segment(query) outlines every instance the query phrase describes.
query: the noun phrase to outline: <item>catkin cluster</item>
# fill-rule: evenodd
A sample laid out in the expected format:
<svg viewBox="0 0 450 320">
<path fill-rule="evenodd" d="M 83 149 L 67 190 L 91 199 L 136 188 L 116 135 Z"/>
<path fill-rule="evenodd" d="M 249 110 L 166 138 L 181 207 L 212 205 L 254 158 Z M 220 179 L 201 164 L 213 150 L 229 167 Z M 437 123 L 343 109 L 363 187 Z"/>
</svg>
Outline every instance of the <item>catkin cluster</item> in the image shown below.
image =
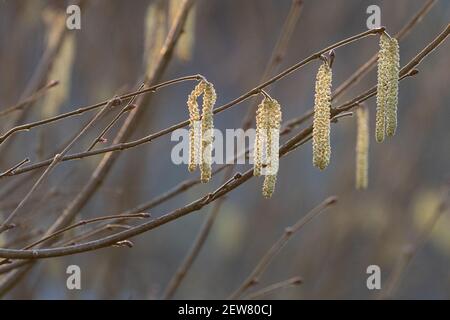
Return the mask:
<svg viewBox="0 0 450 320">
<path fill-rule="evenodd" d="M 377 89 L 376 129 L 376 138 L 377 142 L 383 142 L 386 133 L 389 137 L 395 134 L 397 123 L 398 86 L 399 76 L 399 49 L 398 42 L 395 38 L 391 38 L 383 33 L 380 37 L 380 48 L 378 56 Z"/>
<path fill-rule="evenodd" d="M 367 109 L 361 107 L 356 110 L 357 126 L 356 151 L 356 189 L 363 189 L 367 188 L 368 182 L 368 162 L 369 140 L 369 114 Z"/>
<path fill-rule="evenodd" d="M 331 102 L 332 69 L 326 61 L 319 68 L 316 78 L 315 89 L 314 119 L 313 122 L 313 164 L 321 170 L 325 169 L 329 164 L 331 151 L 330 142 L 330 124 Z"/>
<path fill-rule="evenodd" d="M 189 129 L 189 161 L 188 170 L 193 172 L 199 164 L 201 173 L 201 181 L 205 183 L 209 181 L 211 177 L 212 151 L 213 135 L 213 109 L 216 99 L 216 93 L 213 85 L 205 80 L 201 80 L 188 97 L 187 103 L 189 111 L 190 128 Z M 200 114 L 197 100 L 203 94 L 202 115 L 200 118 Z"/>
<path fill-rule="evenodd" d="M 258 107 L 256 114 L 256 133 L 254 149 L 254 175 L 258 176 L 263 174 L 265 177 L 263 187 L 263 196 L 266 198 L 270 198 L 273 194 L 276 182 L 276 176 L 279 164 L 279 141 L 281 118 L 282 117 L 280 104 L 274 99 L 267 97 L 266 96 Z"/>
</svg>

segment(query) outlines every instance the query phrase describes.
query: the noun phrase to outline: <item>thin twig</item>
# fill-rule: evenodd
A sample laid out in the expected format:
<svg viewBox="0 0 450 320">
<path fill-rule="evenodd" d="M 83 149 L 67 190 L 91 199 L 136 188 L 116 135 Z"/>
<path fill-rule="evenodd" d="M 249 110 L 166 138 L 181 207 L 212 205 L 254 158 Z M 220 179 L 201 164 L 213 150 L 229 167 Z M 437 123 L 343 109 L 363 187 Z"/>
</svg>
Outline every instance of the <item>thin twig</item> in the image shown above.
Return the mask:
<svg viewBox="0 0 450 320">
<path fill-rule="evenodd" d="M 258 299 L 262 297 L 272 293 L 276 291 L 294 286 L 297 286 L 303 283 L 303 281 L 301 277 L 297 276 L 277 283 L 275 283 L 257 291 L 250 293 L 242 299 L 247 300 Z"/>
<path fill-rule="evenodd" d="M 147 218 L 151 215 L 147 213 L 136 213 L 134 214 L 128 214 L 112 215 L 99 217 L 80 221 L 74 224 L 67 227 L 61 229 L 51 234 L 40 239 L 31 244 L 26 246 L 24 249 L 29 249 L 35 246 L 59 235 L 72 229 L 92 223 L 107 220 L 118 219 L 141 218 Z"/>
<path fill-rule="evenodd" d="M 13 174 L 15 170 L 19 168 L 25 164 L 31 161 L 30 160 L 29 158 L 26 158 L 24 159 L 9 169 L 8 169 L 4 172 L 0 174 L 0 178 L 1 177 Z"/>
<path fill-rule="evenodd" d="M 128 107 L 122 108 L 121 110 L 110 122 L 93 141 L 87 149 L 87 152 L 91 150 L 95 147 L 98 142 L 102 141 L 102 139 L 105 139 L 105 135 L 124 114 L 129 111 L 136 107 L 133 103 L 136 96 L 134 96 L 130 102 Z"/>
<path fill-rule="evenodd" d="M 147 213 L 137 213 L 133 214 L 128 214 L 112 215 L 99 217 L 80 221 L 74 224 L 67 227 L 63 228 L 32 243 L 22 248 L 23 250 L 30 249 L 37 245 L 46 241 L 52 238 L 54 238 L 68 231 L 78 227 L 97 222 L 107 220 L 118 219 L 122 220 L 132 218 L 147 218 L 151 216 Z M 0 265 L 4 264 L 9 260 L 5 259 L 6 260 L 0 261 Z"/>
<path fill-rule="evenodd" d="M 85 112 L 90 111 L 103 106 L 107 104 L 111 100 L 104 100 L 104 101 L 91 105 L 85 107 L 81 107 L 75 110 L 55 116 L 37 121 L 13 127 L 4 134 L 0 136 L 0 144 L 13 134 L 20 131 L 26 131 L 33 128 L 51 123 L 74 116 L 82 114 Z M 141 87 L 139 90 L 129 93 L 121 95 L 116 98 L 119 100 L 125 100 L 147 93 L 151 92 L 152 93 L 163 87 L 169 86 L 178 83 L 186 81 L 196 80 L 197 81 L 203 77 L 200 75 L 192 75 L 190 76 L 186 76 L 174 79 L 146 88 Z"/>
<path fill-rule="evenodd" d="M 251 287 L 259 282 L 259 280 L 273 259 L 284 247 L 294 233 L 295 233 L 330 206 L 334 205 L 337 201 L 337 197 L 329 197 L 297 221 L 293 226 L 286 228 L 283 234 L 271 247 L 262 258 L 247 278 L 229 298 L 230 299 L 238 299 L 246 291 Z"/>
<path fill-rule="evenodd" d="M 40 185 L 50 173 L 53 168 L 61 161 L 61 159 L 71 148 L 86 131 L 96 122 L 98 118 L 106 112 L 111 106 L 115 104 L 115 99 L 111 99 L 84 127 L 69 143 L 61 152 L 55 155 L 51 163 L 44 172 L 38 179 L 27 194 L 21 201 L 17 207 L 14 210 L 4 221 L 0 226 L 0 234 L 5 231 L 11 228 L 11 225 L 8 224 L 22 208 L 34 192 Z"/>
<path fill-rule="evenodd" d="M 0 111 L 0 117 L 7 115 L 12 112 L 16 111 L 21 110 L 27 105 L 30 103 L 35 101 L 44 95 L 52 88 L 58 85 L 59 81 L 54 80 L 52 81 L 51 81 L 46 85 L 42 88 L 38 90 L 30 96 L 29 97 L 13 106 L 5 108 L 5 109 Z"/>
<path fill-rule="evenodd" d="M 118 229 L 127 230 L 131 228 L 131 226 L 123 224 L 113 223 L 109 223 L 96 228 L 95 228 L 85 233 L 80 234 L 73 238 L 68 240 L 61 244 L 61 246 L 75 245 L 75 244 L 100 233 L 104 231 L 110 231 L 116 229 Z"/>
</svg>

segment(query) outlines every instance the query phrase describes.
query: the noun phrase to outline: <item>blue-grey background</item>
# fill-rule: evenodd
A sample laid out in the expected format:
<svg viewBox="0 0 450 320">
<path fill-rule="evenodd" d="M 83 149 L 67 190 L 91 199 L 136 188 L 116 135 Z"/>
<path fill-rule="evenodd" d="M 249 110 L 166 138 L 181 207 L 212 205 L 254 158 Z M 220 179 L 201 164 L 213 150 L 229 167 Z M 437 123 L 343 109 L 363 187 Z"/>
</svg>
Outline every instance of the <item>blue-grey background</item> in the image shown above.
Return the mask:
<svg viewBox="0 0 450 320">
<path fill-rule="evenodd" d="M 365 191 L 354 191 L 355 118 L 346 118 L 332 126 L 332 157 L 330 166 L 322 173 L 312 166 L 311 144 L 307 143 L 281 161 L 276 191 L 272 199 L 266 201 L 261 195 L 262 178 L 253 179 L 228 195 L 204 248 L 177 292 L 176 298 L 206 299 L 227 297 L 242 282 L 262 256 L 286 228 L 329 195 L 339 196 L 339 203 L 310 223 L 295 235 L 271 265 L 261 280 L 260 287 L 295 276 L 302 276 L 304 285 L 275 292 L 266 298 L 305 299 L 374 299 L 379 293 L 366 288 L 366 266 L 373 264 L 381 266 L 383 287 L 406 246 L 416 239 L 439 201 L 440 190 L 450 177 L 449 46 L 447 41 L 419 65 L 420 74 L 401 82 L 399 98 L 399 124 L 396 136 L 379 145 L 373 140 L 375 98 L 369 100 L 371 130 L 369 188 Z M 188 250 L 211 206 L 203 209 L 133 239 L 134 248 L 110 248 L 73 256 L 42 261 L 8 294 L 6 298 L 61 299 L 157 299 Z M 290 0 L 200 1 L 196 4 L 194 42 L 191 60 L 172 59 L 163 80 L 199 73 L 214 84 L 218 95 L 217 106 L 230 101 L 258 84 L 291 4 Z M 109 98 L 119 91 L 131 90 L 144 71 L 143 65 L 145 16 L 150 1 L 92 0 L 82 10 L 82 29 L 75 32 L 75 55 L 67 99 L 54 113 L 64 112 Z M 151 199 L 184 180 L 198 175 L 188 173 L 186 165 L 173 165 L 169 156 L 174 143 L 167 135 L 155 141 L 123 152 L 102 186 L 78 217 L 87 218 L 118 213 Z M 366 30 L 366 8 L 373 3 L 381 6 L 382 23 L 392 35 L 397 32 L 425 2 L 420 0 L 370 1 L 316 1 L 306 0 L 281 67 L 285 68 L 328 45 Z M 65 9 L 66 1 L 2 0 L 0 4 L 0 109 L 16 103 L 34 71 L 45 48 L 46 29 L 41 14 L 46 7 Z M 394 298 L 450 299 L 450 215 L 443 215 L 403 275 Z M 0 239 L 2 244 L 29 231 L 48 227 L 80 190 L 102 157 L 93 157 L 59 165 L 18 218 L 19 227 Z M 93 115 L 85 114 L 16 135 L 13 145 L 1 154 L 1 172 L 26 157 L 37 162 L 40 152 L 50 154 Z M 138 138 L 186 119 L 187 113 L 185 102 L 193 84 L 189 82 L 159 90 L 146 108 L 150 108 L 132 136 Z M 315 73 L 319 64 L 314 62 L 269 87 L 267 91 L 281 103 L 284 120 L 301 115 L 313 105 Z M 440 0 L 400 44 L 402 66 L 444 29 L 450 18 L 450 1 Z M 335 88 L 378 50 L 378 37 L 369 37 L 337 50 L 333 71 Z M 223 178 L 219 174 L 208 184 L 198 186 L 151 210 L 152 215 L 159 216 L 194 200 L 217 187 Z M 239 128 L 251 100 L 217 115 L 214 121 L 217 129 Z M 33 184 L 35 175 L 0 202 L 0 217 L 7 216 Z M 76 264 L 82 268 L 82 291 L 66 290 L 66 266 Z M 376 69 L 338 100 L 342 102 L 376 84 Z M 83 151 L 111 117 L 107 117 L 71 151 Z M 36 103 L 26 122 L 42 119 L 42 105 Z M 9 128 L 14 115 L 0 118 L 1 133 Z M 16 178 L 0 179 L 0 189 L 12 183 Z M 236 171 L 247 170 L 249 165 L 238 165 Z M 118 126 L 107 136 L 111 141 Z M 83 232 L 81 227 L 68 237 Z"/>
</svg>

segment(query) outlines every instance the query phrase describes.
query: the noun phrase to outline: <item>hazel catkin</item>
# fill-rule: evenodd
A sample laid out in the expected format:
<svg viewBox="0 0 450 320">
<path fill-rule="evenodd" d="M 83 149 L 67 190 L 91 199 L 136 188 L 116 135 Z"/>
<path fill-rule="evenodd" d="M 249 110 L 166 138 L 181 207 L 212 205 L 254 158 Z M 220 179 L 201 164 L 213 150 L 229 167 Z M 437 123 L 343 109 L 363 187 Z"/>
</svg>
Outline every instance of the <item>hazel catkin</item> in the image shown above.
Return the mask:
<svg viewBox="0 0 450 320">
<path fill-rule="evenodd" d="M 207 82 L 204 89 L 203 101 L 202 110 L 202 121 L 201 125 L 202 141 L 202 156 L 200 169 L 201 171 L 201 181 L 205 183 L 209 181 L 211 177 L 212 154 L 213 140 L 213 132 L 214 128 L 213 123 L 213 108 L 216 101 L 216 93 L 214 87 L 211 83 Z"/>
<path fill-rule="evenodd" d="M 331 148 L 330 145 L 330 124 L 331 100 L 332 70 L 327 62 L 324 62 L 319 68 L 316 78 L 315 89 L 314 120 L 313 118 L 313 165 L 322 170 L 326 168 L 330 161 Z"/>
<path fill-rule="evenodd" d="M 368 163 L 369 141 L 369 114 L 366 108 L 361 107 L 356 110 L 357 127 L 356 150 L 356 162 L 355 175 L 356 189 L 363 189 L 367 188 L 368 184 Z"/>
<path fill-rule="evenodd" d="M 380 37 L 380 49 L 378 55 L 377 88 L 376 130 L 375 128 L 376 141 L 381 142 L 384 140 L 385 134 L 392 137 L 395 133 L 397 125 L 398 84 L 399 78 L 399 49 L 398 42 L 395 38 L 391 38 L 383 33 Z"/>
<path fill-rule="evenodd" d="M 382 142 L 385 136 L 386 108 L 387 89 L 388 83 L 388 64 L 389 38 L 384 33 L 381 34 L 379 44 L 380 48 L 378 53 L 377 76 L 377 90 L 376 105 L 377 103 L 376 112 L 376 129 L 375 127 L 376 141 L 378 142 Z"/>
<path fill-rule="evenodd" d="M 387 136 L 393 136 L 395 133 L 397 125 L 397 115 L 398 93 L 399 71 L 399 50 L 398 41 L 393 37 L 390 42 L 389 49 L 389 85 L 387 90 L 386 103 L 386 132 Z"/>
<path fill-rule="evenodd" d="M 207 81 L 203 79 L 196 86 L 189 96 L 187 102 L 189 113 L 189 121 L 190 125 L 189 132 L 189 160 L 188 171 L 194 171 L 198 165 L 200 166 L 201 176 L 201 181 L 205 183 L 209 181 L 211 177 L 211 172 L 213 141 L 213 132 L 214 128 L 213 123 L 213 110 L 216 99 L 216 93 L 213 85 Z M 202 114 L 200 118 L 200 114 L 197 100 L 203 93 Z"/>
<path fill-rule="evenodd" d="M 262 174 L 265 176 L 263 187 L 263 197 L 270 198 L 274 191 L 277 173 L 279 165 L 279 141 L 281 118 L 282 117 L 280 104 L 276 100 L 266 96 L 258 107 L 256 114 L 256 133 L 254 149 L 254 175 L 258 176 Z"/>
<path fill-rule="evenodd" d="M 188 170 L 191 172 L 195 170 L 197 165 L 200 163 L 201 139 L 201 128 L 200 115 L 197 101 L 198 97 L 202 94 L 206 85 L 206 82 L 202 80 L 196 86 L 193 90 L 188 97 L 187 103 L 189 112 L 189 159 Z"/>
</svg>

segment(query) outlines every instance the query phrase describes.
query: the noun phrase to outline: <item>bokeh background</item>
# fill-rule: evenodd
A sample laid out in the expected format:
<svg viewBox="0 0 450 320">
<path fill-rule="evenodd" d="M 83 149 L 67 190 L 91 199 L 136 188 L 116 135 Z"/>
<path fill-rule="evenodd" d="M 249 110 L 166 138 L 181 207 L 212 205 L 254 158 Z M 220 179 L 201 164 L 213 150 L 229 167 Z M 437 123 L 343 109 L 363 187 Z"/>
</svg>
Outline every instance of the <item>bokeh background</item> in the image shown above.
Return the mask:
<svg viewBox="0 0 450 320">
<path fill-rule="evenodd" d="M 261 195 L 262 178 L 252 179 L 227 196 L 203 249 L 176 294 L 175 298 L 205 299 L 225 298 L 240 285 L 259 260 L 285 229 L 330 195 L 339 196 L 339 202 L 307 225 L 294 236 L 270 266 L 255 289 L 296 276 L 303 277 L 303 285 L 277 291 L 265 297 L 276 299 L 376 299 L 381 292 L 366 288 L 366 267 L 375 264 L 381 267 L 382 288 L 388 287 L 391 276 L 405 252 L 420 236 L 441 200 L 441 191 L 450 179 L 449 45 L 448 40 L 420 64 L 418 76 L 401 82 L 399 98 L 399 125 L 397 135 L 378 145 L 373 138 L 375 98 L 368 101 L 371 123 L 369 188 L 363 192 L 354 190 L 356 118 L 345 118 L 332 127 L 332 157 L 330 166 L 322 172 L 313 167 L 310 141 L 281 160 L 277 186 L 273 199 L 265 200 Z M 133 90 L 160 44 L 158 37 L 165 37 L 171 16 L 169 7 L 178 1 L 96 0 L 87 2 L 82 11 L 81 29 L 68 32 L 47 80 L 60 79 L 60 85 L 52 89 L 32 106 L 23 122 L 33 121 L 107 99 L 118 93 Z M 4 297 L 10 299 L 158 299 L 178 267 L 211 209 L 211 205 L 201 210 L 132 239 L 134 248 L 109 248 L 78 255 L 41 261 Z M 291 5 L 291 0 L 198 1 L 179 45 L 162 80 L 200 73 L 215 85 L 220 106 L 258 85 Z M 70 1 L 1 0 L 0 8 L 0 111 L 18 102 L 47 46 L 51 45 L 51 32 L 60 11 L 64 12 Z M 174 143 L 167 135 L 155 141 L 123 152 L 100 189 L 78 215 L 78 219 L 119 213 L 151 199 L 198 173 L 189 174 L 185 165 L 175 166 L 169 157 Z M 329 1 L 305 1 L 280 69 L 285 68 L 330 44 L 366 30 L 367 7 L 372 4 L 380 5 L 382 24 L 393 35 L 426 3 L 420 0 L 370 1 L 349 0 Z M 16 228 L 0 236 L 1 245 L 19 248 L 39 237 L 83 187 L 102 157 L 98 156 L 77 161 L 61 163 L 18 215 Z M 450 299 L 450 214 L 444 212 L 403 273 L 393 298 Z M 34 162 L 51 155 L 93 115 L 82 115 L 17 134 L 7 148 L 1 149 L 1 172 L 28 156 Z M 133 134 L 136 139 L 188 118 L 185 101 L 194 83 L 188 82 L 157 91 Z M 315 73 L 319 63 L 314 62 L 269 87 L 267 91 L 281 103 L 284 121 L 301 115 L 313 105 Z M 450 19 L 450 1 L 440 0 L 400 43 L 402 66 L 445 28 Z M 369 37 L 337 50 L 333 71 L 335 88 L 378 50 L 378 37 Z M 18 177 L 0 179 L 0 216 L 4 219 L 18 204 L 38 176 L 29 174 L 12 192 L 4 192 Z M 199 185 L 151 210 L 151 214 L 156 217 L 188 203 L 219 186 L 223 177 L 219 173 L 209 184 Z M 215 116 L 215 128 L 239 128 L 252 99 Z M 66 287 L 66 267 L 72 264 L 80 265 L 82 272 L 82 290 L 69 291 Z M 343 102 L 376 84 L 375 69 L 336 102 Z M 114 111 L 99 122 L 70 152 L 83 151 L 114 115 Z M 2 134 L 11 127 L 20 112 L 14 112 L 0 118 Z M 91 228 L 86 226 L 66 235 L 70 238 Z M 236 165 L 234 171 L 246 171 L 250 165 Z M 107 136 L 110 140 L 121 125 L 116 125 Z M 162 11 L 158 14 L 149 13 L 149 5 Z"/>
</svg>

